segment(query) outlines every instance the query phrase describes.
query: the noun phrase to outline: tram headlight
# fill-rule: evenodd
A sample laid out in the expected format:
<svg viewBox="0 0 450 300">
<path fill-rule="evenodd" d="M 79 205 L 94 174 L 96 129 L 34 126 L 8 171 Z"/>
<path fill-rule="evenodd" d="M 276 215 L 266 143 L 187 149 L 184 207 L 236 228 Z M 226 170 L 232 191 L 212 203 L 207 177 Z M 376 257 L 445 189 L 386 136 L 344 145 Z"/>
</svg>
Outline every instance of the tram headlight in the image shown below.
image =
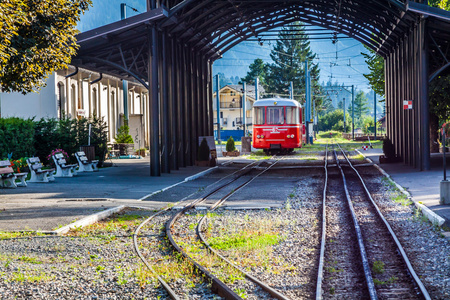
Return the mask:
<svg viewBox="0 0 450 300">
<path fill-rule="evenodd" d="M 262 137 L 259 135 L 257 135 L 258 140 L 260 138 Z"/>
<path fill-rule="evenodd" d="M 261 135 L 262 140 L 264 137 L 264 135 Z"/>
</svg>

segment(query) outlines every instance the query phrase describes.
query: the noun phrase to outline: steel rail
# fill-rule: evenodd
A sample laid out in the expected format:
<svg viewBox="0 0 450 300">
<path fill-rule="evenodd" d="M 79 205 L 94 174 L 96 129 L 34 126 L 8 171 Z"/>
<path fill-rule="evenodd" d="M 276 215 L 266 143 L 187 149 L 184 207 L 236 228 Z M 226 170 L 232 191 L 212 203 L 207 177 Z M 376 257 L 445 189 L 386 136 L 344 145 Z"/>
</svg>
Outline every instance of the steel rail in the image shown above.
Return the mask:
<svg viewBox="0 0 450 300">
<path fill-rule="evenodd" d="M 171 208 L 167 208 L 158 212 L 157 212 L 140 224 L 135 231 L 133 235 L 134 248 L 136 252 L 141 260 L 153 274 L 158 280 L 167 292 L 172 300 L 182 300 L 177 295 L 162 277 L 159 276 L 153 268 L 148 262 L 140 251 L 139 248 L 137 241 L 137 237 L 142 227 L 150 221 L 155 217 L 169 210 Z"/>
<path fill-rule="evenodd" d="M 223 256 L 217 251 L 211 247 L 202 233 L 203 224 L 207 219 L 207 215 L 205 214 L 197 225 L 196 230 L 197 234 L 202 242 L 208 249 L 208 250 L 216 255 L 224 261 L 242 273 L 245 277 L 261 287 L 265 291 L 275 298 L 282 300 L 286 300 L 290 299 L 284 295 L 258 279 L 245 271 Z M 213 211 L 219 207 L 238 190 L 242 189 L 249 184 L 258 177 L 273 167 L 277 163 L 282 159 L 277 160 L 277 161 L 249 180 L 245 182 L 216 202 L 210 209 L 210 211 Z"/>
<path fill-rule="evenodd" d="M 370 268 L 363 240 L 361 229 L 358 221 L 356 215 L 354 208 L 352 204 L 350 195 L 348 190 L 347 183 L 343 170 L 341 166 L 335 150 L 333 150 L 337 165 L 341 173 L 343 181 L 344 189 L 346 196 L 347 201 L 352 218 L 357 238 L 359 248 L 362 262 L 366 281 L 367 286 L 369 294 L 371 300 L 377 300 L 378 298 Z"/>
<path fill-rule="evenodd" d="M 322 300 L 322 284 L 323 278 L 324 258 L 325 254 L 326 232 L 326 199 L 327 195 L 328 173 L 328 143 L 325 150 L 324 169 L 325 179 L 323 191 L 322 210 L 322 229 L 321 242 L 319 262 L 317 279 L 316 290 L 316 300 Z"/>
<path fill-rule="evenodd" d="M 424 299 L 431 299 L 430 295 L 413 268 L 410 262 L 408 257 L 396 235 L 386 219 L 384 217 L 378 206 L 373 199 L 364 181 L 358 171 L 356 170 L 339 144 L 338 145 L 342 152 L 345 158 L 348 163 L 350 168 L 352 168 L 360 180 L 361 183 L 367 196 L 377 212 L 378 215 L 385 225 L 397 247 L 400 254 L 409 272 L 413 278 L 415 283 L 419 288 L 422 295 Z"/>
<path fill-rule="evenodd" d="M 166 208 L 161 210 L 155 213 L 141 223 L 136 229 L 133 235 L 133 245 L 136 252 L 141 260 L 158 280 L 173 300 L 181 300 L 162 277 L 159 276 L 143 255 L 139 249 L 138 243 L 137 239 L 141 229 L 145 225 L 157 216 L 171 209 L 170 206 Z M 222 178 L 210 185 L 210 186 L 216 184 L 229 177 L 241 171 L 246 169 L 257 162 L 252 162 L 254 163 L 249 164 L 242 168 Z M 181 203 L 187 198 L 191 196 L 196 193 L 190 195 L 175 203 L 175 205 Z M 192 202 L 188 204 L 189 206 Z"/>
<path fill-rule="evenodd" d="M 184 257 L 193 264 L 194 267 L 207 278 L 209 278 L 211 283 L 211 290 L 219 295 L 228 299 L 242 299 L 225 284 L 212 274 L 205 268 L 199 264 L 193 259 L 184 251 L 179 247 L 174 238 L 171 232 L 171 229 L 176 221 L 188 210 L 194 207 L 198 204 L 204 201 L 208 197 L 235 181 L 239 178 L 251 171 L 253 169 L 245 169 L 249 166 L 247 166 L 237 172 L 244 170 L 243 172 L 228 182 L 216 188 L 209 192 L 204 196 L 195 200 L 190 204 L 186 206 L 182 209 L 169 220 L 166 224 L 166 234 L 172 246 Z"/>
</svg>

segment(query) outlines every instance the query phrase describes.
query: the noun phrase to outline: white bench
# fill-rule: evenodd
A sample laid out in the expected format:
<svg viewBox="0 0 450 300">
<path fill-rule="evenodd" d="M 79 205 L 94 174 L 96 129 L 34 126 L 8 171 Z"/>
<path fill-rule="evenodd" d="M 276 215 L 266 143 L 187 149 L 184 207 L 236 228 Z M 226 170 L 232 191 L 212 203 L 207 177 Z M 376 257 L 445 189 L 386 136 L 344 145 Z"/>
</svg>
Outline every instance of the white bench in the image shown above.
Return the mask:
<svg viewBox="0 0 450 300">
<path fill-rule="evenodd" d="M 0 161 L 0 176 L 1 174 L 0 181 L 1 187 L 6 188 L 17 188 L 17 186 L 19 186 L 26 187 L 27 185 L 25 180 L 28 173 L 14 173 L 14 171 L 9 160 L 3 160 L 5 161 Z M 20 183 L 16 183 L 15 181 L 16 179 L 20 179 Z"/>
<path fill-rule="evenodd" d="M 90 172 L 99 171 L 98 166 L 97 168 L 98 160 L 91 160 L 93 161 L 88 160 L 88 159 L 85 154 L 84 151 L 79 151 L 75 153 L 79 166 L 79 172 Z"/>
<path fill-rule="evenodd" d="M 43 165 L 41 163 L 39 157 L 33 157 L 27 159 L 27 163 L 29 167 L 31 173 L 31 177 L 29 181 L 30 182 L 45 182 L 54 181 L 55 179 L 53 175 L 55 168 L 42 170 Z"/>
<path fill-rule="evenodd" d="M 75 164 L 67 164 L 63 154 L 61 153 L 56 153 L 55 155 L 51 155 L 55 163 L 56 169 L 55 177 L 73 177 L 73 176 L 77 175 L 76 167 L 79 165 Z"/>
</svg>

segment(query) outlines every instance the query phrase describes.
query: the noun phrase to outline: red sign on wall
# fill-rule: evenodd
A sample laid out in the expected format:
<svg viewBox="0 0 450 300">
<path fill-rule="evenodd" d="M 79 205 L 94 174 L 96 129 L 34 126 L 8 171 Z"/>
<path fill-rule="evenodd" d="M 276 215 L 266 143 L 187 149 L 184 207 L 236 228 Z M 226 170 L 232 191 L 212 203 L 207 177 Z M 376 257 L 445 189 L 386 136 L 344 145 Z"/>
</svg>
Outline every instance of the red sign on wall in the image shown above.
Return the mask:
<svg viewBox="0 0 450 300">
<path fill-rule="evenodd" d="M 404 100 L 403 102 L 403 106 L 404 110 L 406 110 L 413 109 L 412 100 Z"/>
</svg>

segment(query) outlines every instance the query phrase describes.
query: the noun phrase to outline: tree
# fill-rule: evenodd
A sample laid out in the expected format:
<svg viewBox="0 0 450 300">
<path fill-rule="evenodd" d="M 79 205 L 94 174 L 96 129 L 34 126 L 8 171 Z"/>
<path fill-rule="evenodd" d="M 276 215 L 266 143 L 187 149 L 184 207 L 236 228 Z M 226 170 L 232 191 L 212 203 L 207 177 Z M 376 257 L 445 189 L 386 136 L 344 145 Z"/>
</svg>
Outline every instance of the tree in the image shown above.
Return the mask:
<svg viewBox="0 0 450 300">
<path fill-rule="evenodd" d="M 338 110 L 333 111 L 326 114 L 322 116 L 319 116 L 319 121 L 318 123 L 319 131 L 328 131 L 330 130 L 343 131 L 344 124 L 343 120 L 344 118 L 344 114 L 343 110 L 338 109 Z M 346 111 L 346 131 L 348 132 L 350 129 L 350 120 L 351 120 L 350 116 Z"/>
<path fill-rule="evenodd" d="M 366 46 L 370 53 L 371 54 L 361 53 L 364 57 L 367 64 L 370 72 L 367 74 L 363 74 L 366 79 L 368 79 L 370 85 L 375 92 L 379 95 L 384 97 L 385 93 L 384 69 L 384 61 L 383 57 L 377 54 L 372 50 Z"/>
<path fill-rule="evenodd" d="M 0 23 L 2 27 L 0 34 L 0 87 L 5 92 L 21 92 L 25 94 L 45 85 L 44 80 L 55 70 L 66 68 L 70 62 L 78 47 L 75 36 L 78 32 L 75 27 L 81 15 L 91 4 L 91 0 L 1 0 L 0 5 Z"/>
<path fill-rule="evenodd" d="M 256 76 L 257 78 L 258 76 L 261 85 L 263 85 L 266 89 L 267 85 L 266 79 L 268 74 L 269 65 L 265 63 L 262 59 L 258 58 L 256 59 L 255 59 L 253 63 L 249 65 L 249 70 L 244 78 L 241 78 L 241 82 L 245 82 L 249 84 L 254 84 Z"/>
<path fill-rule="evenodd" d="M 369 108 L 368 99 L 364 92 L 362 91 L 361 91 L 357 93 L 354 102 L 354 107 L 355 117 L 359 120 L 369 112 Z"/>
<path fill-rule="evenodd" d="M 310 42 L 305 32 L 305 28 L 298 21 L 292 25 L 283 28 L 278 35 L 278 39 L 272 50 L 270 55 L 274 63 L 269 66 L 269 75 L 267 79 L 268 91 L 274 93 L 281 93 L 286 94 L 291 81 L 293 82 L 295 94 L 305 94 L 305 76 L 304 64 L 307 60 L 311 76 L 311 88 L 313 96 L 312 100 L 316 100 L 316 107 L 321 107 L 322 101 L 322 97 L 313 98 L 317 95 L 321 93 L 321 87 L 319 81 L 320 71 L 317 64 L 312 63 L 315 56 L 310 47 Z"/>
</svg>

